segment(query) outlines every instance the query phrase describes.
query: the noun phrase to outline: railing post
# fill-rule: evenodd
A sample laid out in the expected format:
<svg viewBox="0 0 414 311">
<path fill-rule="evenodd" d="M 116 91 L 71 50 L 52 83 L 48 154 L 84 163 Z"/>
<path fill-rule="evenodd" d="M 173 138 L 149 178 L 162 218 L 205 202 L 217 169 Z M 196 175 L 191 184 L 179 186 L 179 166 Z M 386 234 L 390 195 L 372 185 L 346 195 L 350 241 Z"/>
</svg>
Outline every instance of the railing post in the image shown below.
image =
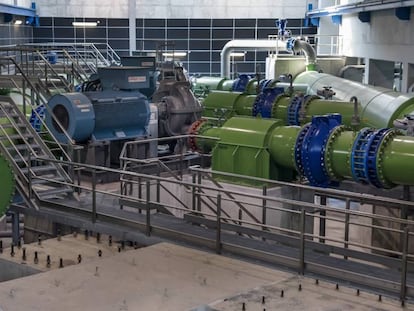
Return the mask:
<svg viewBox="0 0 414 311">
<path fill-rule="evenodd" d="M 192 184 L 193 184 L 191 188 L 192 190 L 192 210 L 195 211 L 196 209 L 197 200 L 196 199 L 196 185 L 195 187 L 196 179 L 196 173 L 193 172 L 192 175 Z"/>
<path fill-rule="evenodd" d="M 216 252 L 217 254 L 221 254 L 221 247 L 222 249 L 221 240 L 221 195 L 220 192 L 217 196 L 217 213 L 216 211 L 217 216 L 216 223 L 217 221 L 216 236 Z"/>
<path fill-rule="evenodd" d="M 198 186 L 197 193 L 197 211 L 200 212 L 201 212 L 201 180 L 202 182 L 201 173 L 199 172 L 197 172 L 197 182 Z"/>
<path fill-rule="evenodd" d="M 300 245 L 299 272 L 302 275 L 304 275 L 305 265 L 305 237 L 306 217 L 306 212 L 304 208 L 303 208 L 301 212 L 300 225 Z"/>
<path fill-rule="evenodd" d="M 409 228 L 405 226 L 404 231 L 403 242 L 402 246 L 401 273 L 401 281 L 400 296 L 400 300 L 403 305 L 405 302 L 406 297 L 406 293 L 407 287 L 406 289 L 407 279 L 407 266 L 408 252 L 409 232 Z"/>
<path fill-rule="evenodd" d="M 346 212 L 345 217 L 345 221 L 344 240 L 344 248 L 348 248 L 349 246 L 348 241 L 349 243 L 349 228 L 350 216 L 349 212 L 350 208 L 350 201 L 348 197 L 346 200 L 346 204 L 345 208 Z M 348 255 L 347 257 L 345 254 L 344 259 L 348 259 Z"/>
<path fill-rule="evenodd" d="M 267 213 L 267 200 L 264 198 L 262 200 L 262 224 L 265 225 L 266 225 Z M 263 185 L 262 189 L 262 193 L 263 197 L 265 197 L 267 196 L 267 185 Z M 264 226 L 263 225 L 262 230 L 266 230 L 266 226 Z"/>
<path fill-rule="evenodd" d="M 20 223 L 19 212 L 16 212 L 14 211 L 10 213 L 12 218 L 12 241 L 13 245 L 18 245 L 18 243 L 20 240 Z"/>
<path fill-rule="evenodd" d="M 31 152 L 29 152 L 28 159 L 28 176 L 27 174 L 28 181 L 29 199 L 31 200 L 33 195 L 32 182 L 31 168 L 32 156 Z"/>
<path fill-rule="evenodd" d="M 151 231 L 150 216 L 150 180 L 146 181 L 146 235 L 149 236 L 151 235 Z"/>
<path fill-rule="evenodd" d="M 92 222 L 95 223 L 97 218 L 96 211 L 96 169 L 93 169 L 92 174 Z"/>
<path fill-rule="evenodd" d="M 319 230 L 319 236 L 321 237 L 325 237 L 326 233 L 326 211 L 327 210 L 323 209 L 320 211 Z M 327 201 L 326 196 L 322 195 L 320 195 L 320 205 L 325 206 L 326 206 Z M 325 239 L 323 238 L 319 238 L 319 242 L 321 243 L 325 243 Z"/>
</svg>

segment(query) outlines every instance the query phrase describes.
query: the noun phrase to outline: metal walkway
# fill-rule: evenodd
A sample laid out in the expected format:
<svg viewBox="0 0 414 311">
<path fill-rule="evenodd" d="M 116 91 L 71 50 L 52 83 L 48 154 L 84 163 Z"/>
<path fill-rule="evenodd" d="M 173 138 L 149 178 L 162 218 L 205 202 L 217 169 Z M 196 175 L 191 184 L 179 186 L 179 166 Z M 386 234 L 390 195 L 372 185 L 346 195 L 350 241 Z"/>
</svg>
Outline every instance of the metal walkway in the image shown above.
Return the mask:
<svg viewBox="0 0 414 311">
<path fill-rule="evenodd" d="M 210 248 L 218 253 L 229 254 L 274 265 L 287 267 L 301 274 L 322 277 L 379 293 L 398 297 L 403 301 L 414 299 L 414 275 L 411 271 L 414 255 L 409 253 L 408 246 L 414 237 L 410 230 L 414 225 L 414 221 L 399 218 L 388 215 L 380 215 L 350 209 L 350 201 L 381 206 L 385 205 L 397 211 L 404 209 L 414 210 L 414 203 L 381 197 L 272 181 L 267 180 L 263 189 L 252 194 L 243 192 L 212 181 L 212 177 L 222 173 L 190 168 L 191 173 L 178 179 L 155 176 L 122 170 L 116 170 L 38 156 L 35 160 L 47 167 L 53 163 L 66 166 L 70 170 L 84 169 L 89 171 L 92 181 L 86 185 L 70 184 L 79 194 L 67 196 L 62 192 L 51 195 L 37 195 L 38 210 L 29 208 L 23 203 L 16 203 L 11 206 L 13 211 L 45 218 L 51 221 L 86 230 L 109 234 L 125 240 L 150 242 L 165 239 Z M 288 198 L 271 193 L 271 187 L 289 187 L 294 193 L 308 192 L 320 197 L 346 200 L 346 207 L 342 210 L 325 205 L 327 201 L 316 204 L 312 201 Z M 378 231 L 396 235 L 390 248 L 355 241 L 350 238 L 350 227 L 354 230 L 368 228 L 371 232 Z M 96 177 L 102 170 L 129 177 L 118 183 L 116 189 L 101 190 Z M 345 228 L 344 237 L 331 236 L 325 232 L 324 221 L 332 221 Z M 270 223 L 267 216 L 273 213 L 290 218 L 291 225 Z M 44 177 L 32 176 L 32 187 Z M 55 184 L 61 184 L 66 190 L 69 182 L 56 180 Z M 319 232 L 314 223 L 319 220 Z M 387 221 L 387 225 L 380 224 Z"/>
</svg>

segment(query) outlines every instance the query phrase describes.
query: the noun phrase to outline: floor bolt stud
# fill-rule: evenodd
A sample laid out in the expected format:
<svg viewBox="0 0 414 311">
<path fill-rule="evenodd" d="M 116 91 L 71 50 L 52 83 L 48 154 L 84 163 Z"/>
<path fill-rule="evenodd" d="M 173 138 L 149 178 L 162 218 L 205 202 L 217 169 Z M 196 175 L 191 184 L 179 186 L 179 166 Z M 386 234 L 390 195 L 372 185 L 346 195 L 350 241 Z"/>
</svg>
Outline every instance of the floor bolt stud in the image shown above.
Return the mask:
<svg viewBox="0 0 414 311">
<path fill-rule="evenodd" d="M 35 251 L 34 256 L 34 263 L 37 264 L 38 264 L 39 259 L 38 258 L 38 253 L 39 252 Z"/>
<path fill-rule="evenodd" d="M 82 262 L 82 258 L 81 254 L 79 254 L 77 260 L 78 260 L 78 264 L 80 264 Z"/>
<path fill-rule="evenodd" d="M 22 260 L 25 261 L 26 261 L 27 257 L 26 256 L 26 248 L 23 248 L 22 251 Z"/>
<path fill-rule="evenodd" d="M 64 259 L 60 258 L 59 263 L 59 268 L 63 268 L 63 260 Z"/>
<path fill-rule="evenodd" d="M 51 260 L 50 255 L 47 255 L 46 266 L 48 268 L 50 268 L 51 264 Z"/>
</svg>

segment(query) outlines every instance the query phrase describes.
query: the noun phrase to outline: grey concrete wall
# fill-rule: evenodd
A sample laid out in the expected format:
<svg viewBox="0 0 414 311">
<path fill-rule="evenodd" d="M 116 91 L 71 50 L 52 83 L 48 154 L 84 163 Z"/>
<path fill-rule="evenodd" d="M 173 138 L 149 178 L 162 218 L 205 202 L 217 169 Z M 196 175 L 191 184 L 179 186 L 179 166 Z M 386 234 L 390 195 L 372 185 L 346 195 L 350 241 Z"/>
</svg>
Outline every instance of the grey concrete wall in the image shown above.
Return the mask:
<svg viewBox="0 0 414 311">
<path fill-rule="evenodd" d="M 137 0 L 120 0 L 116 1 L 108 0 L 92 0 L 88 1 L 76 0 L 68 0 L 64 1 L 56 0 L 36 0 L 39 16 L 70 17 L 127 18 L 128 14 L 129 1 L 136 1 L 136 18 L 276 18 L 303 18 L 306 10 L 308 0 L 280 0 L 276 1 L 264 0 L 246 0 L 242 1 L 236 0 L 159 0 L 155 1 Z"/>
</svg>

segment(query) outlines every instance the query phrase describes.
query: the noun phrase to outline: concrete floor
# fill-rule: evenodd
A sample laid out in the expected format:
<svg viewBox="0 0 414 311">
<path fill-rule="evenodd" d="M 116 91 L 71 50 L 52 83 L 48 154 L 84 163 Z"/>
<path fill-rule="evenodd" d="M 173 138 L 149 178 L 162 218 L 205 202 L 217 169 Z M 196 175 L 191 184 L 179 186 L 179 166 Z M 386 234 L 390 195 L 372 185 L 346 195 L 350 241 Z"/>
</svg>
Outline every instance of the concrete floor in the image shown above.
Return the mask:
<svg viewBox="0 0 414 311">
<path fill-rule="evenodd" d="M 55 267 L 50 271 L 11 281 L 0 283 L 0 311 L 41 310 L 41 311 L 72 310 L 104 311 L 108 310 L 143 310 L 147 311 L 174 310 L 206 310 L 207 305 L 216 310 L 241 310 L 244 302 L 247 310 L 259 310 L 401 310 L 398 301 L 382 298 L 383 302 L 378 302 L 378 296 L 362 293 L 357 297 L 354 290 L 345 287 L 336 290 L 334 284 L 320 282 L 316 286 L 313 280 L 292 274 L 197 250 L 167 243 L 162 243 L 152 246 L 118 253 L 116 246 L 113 252 L 105 250 L 106 256 L 100 257 L 96 256 L 96 245 L 104 246 L 93 241 L 85 242 L 80 235 L 76 238 L 65 237 L 59 242 L 55 239 L 43 242 L 42 246 L 52 245 L 48 252 L 58 256 L 59 251 L 65 250 L 69 259 L 71 251 L 75 259 L 78 252 L 83 252 L 88 259 L 79 264 L 74 264 L 61 269 Z M 300 283 L 303 290 L 297 290 Z M 279 297 L 283 289 L 284 297 Z M 265 304 L 261 303 L 265 295 Z M 412 310 L 409 305 L 405 310 Z M 4 253 L 3 257 L 10 256 Z"/>
</svg>

